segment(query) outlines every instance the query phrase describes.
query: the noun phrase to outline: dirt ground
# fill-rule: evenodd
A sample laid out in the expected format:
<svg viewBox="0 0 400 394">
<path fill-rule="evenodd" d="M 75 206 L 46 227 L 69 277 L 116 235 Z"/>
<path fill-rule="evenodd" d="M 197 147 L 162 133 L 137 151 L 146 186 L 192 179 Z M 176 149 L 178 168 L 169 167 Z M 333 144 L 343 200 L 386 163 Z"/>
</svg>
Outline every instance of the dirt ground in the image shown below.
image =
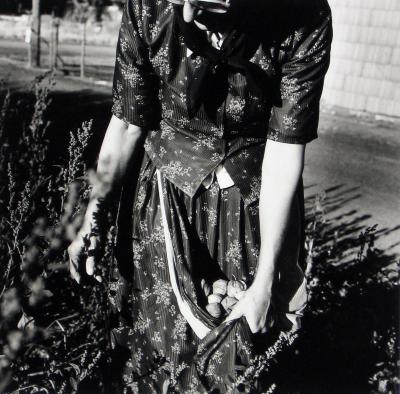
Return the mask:
<svg viewBox="0 0 400 394">
<path fill-rule="evenodd" d="M 344 110 L 323 107 L 320 121 L 319 138 L 307 146 L 307 153 L 304 180 L 307 205 L 311 206 L 316 194 L 325 194 L 326 215 L 333 225 L 337 225 L 343 235 L 356 238 L 359 232 L 371 225 L 378 224 L 378 232 L 377 247 L 384 249 L 386 253 L 395 256 L 400 255 L 400 201 L 399 197 L 400 185 L 400 120 L 378 119 L 373 116 L 352 114 Z M 102 78 L 103 82 L 98 83 L 98 75 L 94 72 L 92 78 L 82 81 L 74 77 L 58 75 L 49 116 L 53 123 L 52 128 L 53 138 L 57 140 L 58 149 L 65 150 L 68 131 L 77 127 L 85 120 L 94 119 L 93 136 L 90 155 L 90 161 L 94 162 L 110 115 L 112 74 L 108 73 Z M 0 62 L 0 78 L 7 77 L 7 86 L 23 95 L 34 76 L 43 72 L 27 70 L 22 62 L 3 58 Z"/>
</svg>

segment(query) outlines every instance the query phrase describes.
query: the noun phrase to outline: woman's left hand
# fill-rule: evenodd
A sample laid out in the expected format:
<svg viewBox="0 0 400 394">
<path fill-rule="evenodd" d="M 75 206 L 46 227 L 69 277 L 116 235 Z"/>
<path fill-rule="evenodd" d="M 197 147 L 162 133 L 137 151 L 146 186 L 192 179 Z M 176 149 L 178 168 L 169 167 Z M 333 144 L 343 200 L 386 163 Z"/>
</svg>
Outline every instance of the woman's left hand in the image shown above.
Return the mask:
<svg viewBox="0 0 400 394">
<path fill-rule="evenodd" d="M 233 320 L 245 316 L 252 333 L 265 333 L 267 330 L 267 314 L 270 306 L 271 292 L 266 290 L 266 285 L 262 288 L 255 286 L 250 286 L 239 301 L 235 305 L 225 321 Z"/>
</svg>

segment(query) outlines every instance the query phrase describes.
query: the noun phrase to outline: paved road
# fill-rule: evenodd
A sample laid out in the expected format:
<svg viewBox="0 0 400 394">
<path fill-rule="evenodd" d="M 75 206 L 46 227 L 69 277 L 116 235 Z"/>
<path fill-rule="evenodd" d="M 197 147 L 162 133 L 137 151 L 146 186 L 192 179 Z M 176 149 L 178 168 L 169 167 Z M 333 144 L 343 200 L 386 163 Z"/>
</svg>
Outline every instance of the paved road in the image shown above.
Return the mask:
<svg viewBox="0 0 400 394">
<path fill-rule="evenodd" d="M 98 60 L 101 59 L 101 65 L 113 66 L 114 62 L 115 51 L 115 47 L 87 45 L 86 50 L 87 57 L 90 64 L 99 64 Z M 0 39 L 1 57 L 9 57 L 20 60 L 27 59 L 28 53 L 28 46 L 25 42 L 12 40 L 6 40 Z M 60 43 L 59 48 L 59 55 L 63 58 L 79 58 L 80 52 L 80 45 L 71 43 Z M 47 45 L 43 43 L 42 46 L 42 58 L 45 65 L 47 63 L 49 51 Z"/>
<path fill-rule="evenodd" d="M 330 110 L 325 110 L 322 115 L 320 125 L 320 138 L 308 145 L 305 173 L 306 195 L 310 196 L 318 192 L 327 191 L 327 199 L 330 204 L 336 201 L 335 208 L 329 214 L 329 218 L 340 217 L 341 221 L 354 229 L 377 224 L 380 235 L 377 245 L 400 255 L 400 123 L 379 122 Z"/>
<path fill-rule="evenodd" d="M 87 75 L 103 80 L 110 80 L 113 70 L 115 59 L 115 48 L 113 47 L 88 45 L 86 48 L 86 57 L 85 63 L 87 67 L 86 70 Z M 59 45 L 59 57 L 58 66 L 70 75 L 79 75 L 80 55 L 80 44 L 62 44 Z M 25 42 L 0 39 L 0 56 L 11 60 L 28 63 L 28 46 Z M 42 44 L 42 50 L 41 63 L 45 68 L 49 63 L 49 51 L 47 45 Z"/>
<path fill-rule="evenodd" d="M 373 120 L 363 117 L 352 116 L 342 112 L 325 109 L 321 116 L 319 138 L 307 146 L 307 157 L 304 177 L 307 197 L 311 198 L 321 192 L 326 192 L 327 218 L 333 218 L 342 225 L 342 231 L 348 230 L 355 237 L 360 230 L 376 223 L 381 232 L 377 245 L 392 253 L 400 254 L 400 201 L 399 197 L 400 185 L 400 124 Z M 84 99 L 91 116 L 105 118 L 110 104 L 110 87 L 81 83 L 80 81 L 60 76 L 57 82 L 57 91 L 70 93 L 71 100 L 65 104 L 64 110 L 74 115 L 75 98 L 84 91 Z M 10 83 L 16 87 L 26 85 L 26 81 L 31 80 L 31 72 L 17 67 L 6 61 L 0 61 L 0 75 L 10 74 Z M 106 119 L 102 119 L 98 127 L 102 127 Z M 112 77 L 108 73 L 107 79 L 109 83 Z M 97 54 L 104 49 L 97 48 Z M 84 111 L 85 120 L 88 116 Z M 76 119 L 78 123 L 82 120 Z"/>
</svg>

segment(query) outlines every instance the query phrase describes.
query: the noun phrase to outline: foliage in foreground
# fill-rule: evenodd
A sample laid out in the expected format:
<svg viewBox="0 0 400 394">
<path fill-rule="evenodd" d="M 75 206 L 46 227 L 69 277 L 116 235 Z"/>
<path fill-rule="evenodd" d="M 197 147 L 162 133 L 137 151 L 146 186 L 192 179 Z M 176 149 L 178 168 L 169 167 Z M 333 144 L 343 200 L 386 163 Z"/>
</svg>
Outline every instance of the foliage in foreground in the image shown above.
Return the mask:
<svg viewBox="0 0 400 394">
<path fill-rule="evenodd" d="M 108 373 L 110 348 L 107 334 L 108 310 L 107 297 L 109 272 L 102 268 L 103 284 L 87 279 L 82 286 L 77 286 L 69 277 L 66 248 L 77 232 L 81 220 L 80 213 L 87 200 L 90 187 L 85 179 L 84 154 L 89 142 L 91 122 L 84 123 L 81 129 L 71 133 L 67 156 L 58 163 L 50 163 L 47 156 L 49 148 L 47 134 L 51 126 L 46 121 L 46 112 L 51 103 L 52 76 L 38 78 L 32 87 L 33 101 L 14 103 L 11 94 L 6 94 L 0 113 L 0 264 L 3 275 L 0 279 L 1 312 L 0 339 L 0 392 L 42 393 L 66 393 L 83 392 L 89 387 L 99 392 L 111 392 L 111 377 Z M 367 229 L 355 240 L 345 234 L 338 223 L 326 222 L 324 210 L 331 203 L 318 196 L 308 209 L 306 246 L 308 257 L 308 283 L 310 299 L 302 333 L 291 336 L 281 336 L 265 355 L 259 356 L 234 385 L 243 391 L 251 392 L 254 376 L 261 376 L 270 382 L 269 392 L 339 393 L 346 392 L 395 393 L 398 386 L 397 371 L 398 365 L 397 314 L 398 270 L 391 260 L 374 248 L 374 228 Z M 113 228 L 111 223 L 103 258 L 103 267 L 112 260 Z M 351 254 L 358 247 L 358 254 Z"/>
<path fill-rule="evenodd" d="M 82 177 L 86 169 L 82 159 L 89 140 L 91 123 L 86 121 L 78 131 L 71 132 L 67 158 L 57 166 L 47 160 L 48 146 L 47 138 L 48 124 L 45 113 L 51 103 L 50 92 L 53 81 L 52 76 L 38 78 L 32 86 L 33 102 L 22 101 L 14 104 L 9 92 L 4 100 L 0 121 L 0 142 L 2 149 L 0 156 L 0 177 L 2 181 L 0 192 L 0 234 L 0 262 L 3 274 L 0 279 L 1 309 L 2 318 L 0 347 L 1 391 L 70 393 L 77 391 L 79 383 L 86 378 L 98 379 L 99 387 L 103 385 L 103 375 L 99 373 L 99 366 L 104 363 L 107 346 L 106 325 L 106 302 L 105 291 L 102 286 L 91 283 L 79 287 L 69 278 L 66 249 L 80 225 L 79 205 L 87 201 L 89 187 L 84 179 L 79 186 L 75 181 Z M 10 130 L 22 130 L 20 135 L 11 134 Z M 109 258 L 107 249 L 104 257 Z"/>
</svg>

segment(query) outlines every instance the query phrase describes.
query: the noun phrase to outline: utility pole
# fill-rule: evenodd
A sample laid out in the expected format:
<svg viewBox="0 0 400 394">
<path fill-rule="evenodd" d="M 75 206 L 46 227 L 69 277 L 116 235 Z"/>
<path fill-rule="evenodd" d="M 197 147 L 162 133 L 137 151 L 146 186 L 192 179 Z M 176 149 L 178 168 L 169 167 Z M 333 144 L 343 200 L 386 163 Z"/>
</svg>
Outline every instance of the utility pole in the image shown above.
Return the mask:
<svg viewBox="0 0 400 394">
<path fill-rule="evenodd" d="M 80 78 L 84 79 L 85 75 L 85 66 L 86 50 L 87 30 L 87 18 L 83 17 L 81 24 L 82 30 L 81 48 L 80 65 Z"/>
<path fill-rule="evenodd" d="M 49 58 L 49 65 L 51 69 L 56 69 L 57 67 L 58 52 L 59 34 L 59 27 L 60 21 L 58 15 L 57 17 L 55 13 L 54 10 L 52 14 L 51 29 L 50 47 Z"/>
<path fill-rule="evenodd" d="M 29 67 L 40 67 L 41 44 L 40 39 L 41 41 L 41 13 L 40 0 L 32 0 L 31 28 L 30 50 L 30 54 L 29 59 L 30 62 Z"/>
</svg>

